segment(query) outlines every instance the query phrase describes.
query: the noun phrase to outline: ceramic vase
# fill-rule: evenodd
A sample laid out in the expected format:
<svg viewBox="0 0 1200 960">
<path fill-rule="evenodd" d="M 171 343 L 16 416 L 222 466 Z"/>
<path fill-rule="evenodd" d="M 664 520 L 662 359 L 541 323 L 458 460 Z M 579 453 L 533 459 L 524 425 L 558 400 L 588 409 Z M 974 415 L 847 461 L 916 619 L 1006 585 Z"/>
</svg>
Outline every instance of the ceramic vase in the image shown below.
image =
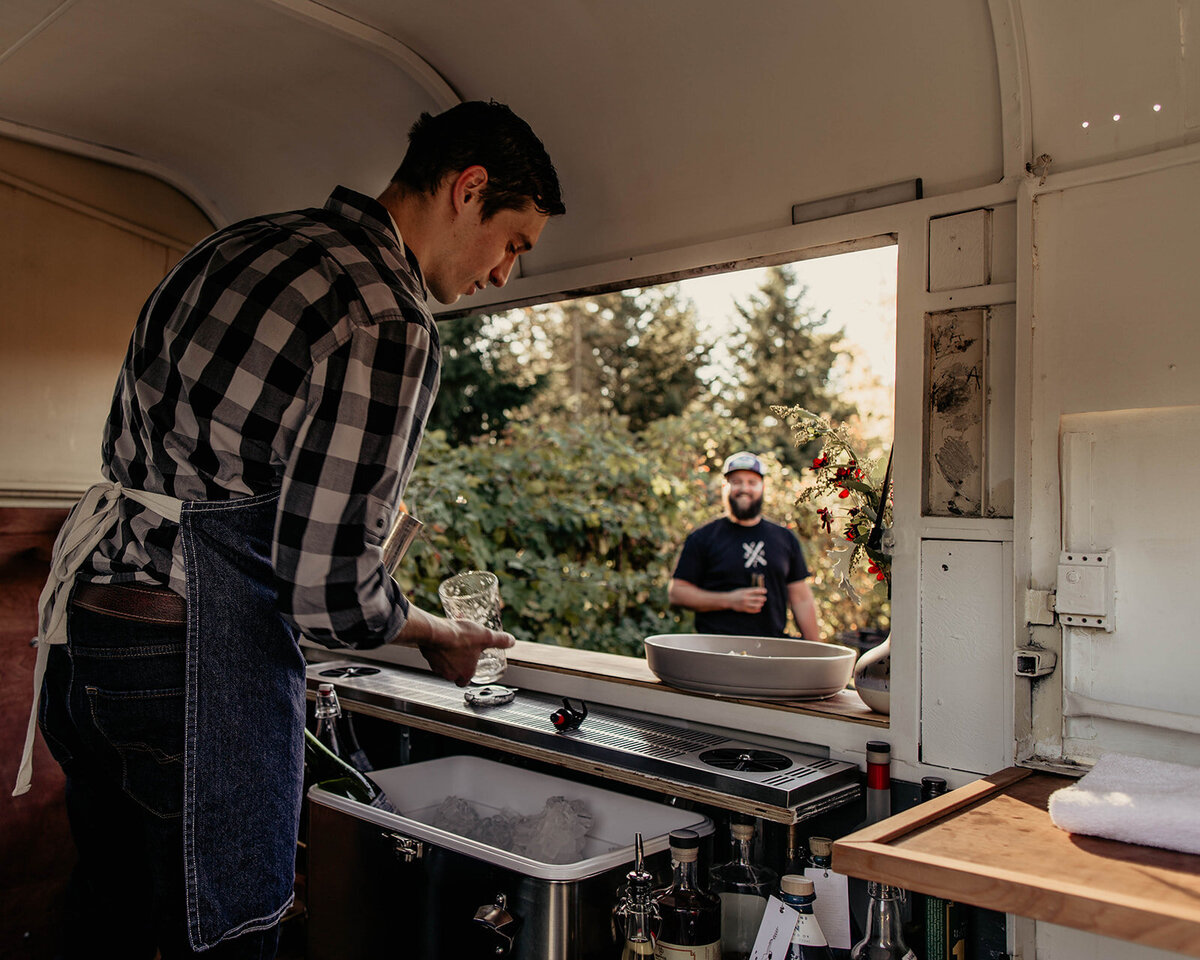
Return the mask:
<svg viewBox="0 0 1200 960">
<path fill-rule="evenodd" d="M 890 634 L 887 639 L 861 656 L 856 663 L 853 673 L 855 688 L 863 702 L 876 713 L 890 714 Z"/>
</svg>

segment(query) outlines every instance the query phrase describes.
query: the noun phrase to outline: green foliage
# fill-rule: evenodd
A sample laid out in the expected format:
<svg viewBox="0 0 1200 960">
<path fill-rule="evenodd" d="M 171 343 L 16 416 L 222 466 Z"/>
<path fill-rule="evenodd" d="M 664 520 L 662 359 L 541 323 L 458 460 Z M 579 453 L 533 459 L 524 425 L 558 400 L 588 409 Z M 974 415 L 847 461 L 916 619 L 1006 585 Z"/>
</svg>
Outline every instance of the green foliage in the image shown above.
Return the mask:
<svg viewBox="0 0 1200 960">
<path fill-rule="evenodd" d="M 532 417 L 544 416 L 560 421 L 568 415 L 580 418 L 615 415 L 627 418 L 630 429 L 638 432 L 657 419 L 678 415 L 696 400 L 708 396 L 708 386 L 698 373 L 707 362 L 710 346 L 700 341 L 694 305 L 681 295 L 677 284 L 651 288 L 635 289 L 536 307 L 492 324 L 491 335 L 506 340 L 523 359 L 527 370 L 541 378 L 542 386 L 526 413 Z"/>
<path fill-rule="evenodd" d="M 442 350 L 441 387 L 429 419 L 428 430 L 443 430 L 454 444 L 463 444 L 478 436 L 504 429 L 512 411 L 529 402 L 542 386 L 541 378 L 523 376 L 513 362 L 507 345 L 488 336 L 485 330 L 486 318 L 482 316 L 470 316 L 442 322 L 438 327 Z"/>
<path fill-rule="evenodd" d="M 512 424 L 499 438 L 452 447 L 441 431 L 428 434 L 405 497 L 413 513 L 426 524 L 396 575 L 406 594 L 425 610 L 440 611 L 436 584 L 451 574 L 467 568 L 490 569 L 500 577 L 505 627 L 520 639 L 642 657 L 646 635 L 692 631 L 692 613 L 667 605 L 666 586 L 684 539 L 693 528 L 721 513 L 719 463 L 733 447 L 730 436 L 749 437 L 747 427 L 703 407 L 678 416 L 656 420 L 636 435 L 622 417 L 595 417 L 565 425 L 546 422 Z M 825 634 L 875 625 L 843 597 L 827 596 L 821 581 L 829 579 L 825 551 L 807 544 L 805 553 L 813 572 Z M 768 455 L 767 516 L 794 527 L 795 475 Z"/>
</svg>

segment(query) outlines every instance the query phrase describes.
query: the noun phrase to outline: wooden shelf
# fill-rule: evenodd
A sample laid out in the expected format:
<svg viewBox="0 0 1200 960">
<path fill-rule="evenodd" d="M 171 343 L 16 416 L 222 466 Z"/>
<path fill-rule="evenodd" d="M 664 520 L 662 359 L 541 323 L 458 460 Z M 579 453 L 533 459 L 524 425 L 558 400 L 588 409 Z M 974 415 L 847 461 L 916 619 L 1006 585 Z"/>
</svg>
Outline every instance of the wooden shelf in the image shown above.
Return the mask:
<svg viewBox="0 0 1200 960">
<path fill-rule="evenodd" d="M 1054 923 L 1200 958 L 1200 856 L 1067 833 L 1053 825 L 1046 810 L 1051 792 L 1074 783 L 1072 779 L 1013 767 L 925 803 L 838 840 L 833 847 L 833 867 L 840 872 L 986 908 Z"/>
</svg>

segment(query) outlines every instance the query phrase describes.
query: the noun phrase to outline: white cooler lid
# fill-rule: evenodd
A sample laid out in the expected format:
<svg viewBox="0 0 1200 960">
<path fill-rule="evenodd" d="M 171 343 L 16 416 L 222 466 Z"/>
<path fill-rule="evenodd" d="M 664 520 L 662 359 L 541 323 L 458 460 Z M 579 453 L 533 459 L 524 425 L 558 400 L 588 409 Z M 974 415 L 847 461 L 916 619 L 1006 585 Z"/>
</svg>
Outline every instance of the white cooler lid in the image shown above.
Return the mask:
<svg viewBox="0 0 1200 960">
<path fill-rule="evenodd" d="M 703 836 L 712 833 L 713 821 L 701 814 L 548 775 L 473 756 L 453 756 L 373 771 L 369 773 L 401 815 L 396 815 L 327 792 L 315 786 L 309 790 L 309 800 L 411 837 L 540 879 L 571 882 L 593 876 L 634 860 L 634 834 L 641 831 L 646 855 L 667 849 L 670 831 L 690 828 Z M 560 796 L 584 802 L 594 821 L 585 842 L 584 859 L 564 864 L 546 863 L 508 852 L 421 822 L 420 815 L 434 808 L 450 795 L 468 800 L 485 816 L 509 810 L 526 816 L 540 813 L 549 797 Z"/>
</svg>

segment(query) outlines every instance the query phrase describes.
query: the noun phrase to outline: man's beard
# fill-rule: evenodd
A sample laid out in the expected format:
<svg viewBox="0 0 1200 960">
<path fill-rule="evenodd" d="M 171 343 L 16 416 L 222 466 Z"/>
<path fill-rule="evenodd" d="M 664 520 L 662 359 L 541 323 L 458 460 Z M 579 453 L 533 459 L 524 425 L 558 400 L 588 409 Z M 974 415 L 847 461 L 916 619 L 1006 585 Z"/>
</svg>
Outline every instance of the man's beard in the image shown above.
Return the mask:
<svg viewBox="0 0 1200 960">
<path fill-rule="evenodd" d="M 761 515 L 763 501 L 762 497 L 753 498 L 744 507 L 740 505 L 737 498 L 730 496 L 728 502 L 730 512 L 735 519 L 741 521 L 751 520 Z"/>
</svg>

